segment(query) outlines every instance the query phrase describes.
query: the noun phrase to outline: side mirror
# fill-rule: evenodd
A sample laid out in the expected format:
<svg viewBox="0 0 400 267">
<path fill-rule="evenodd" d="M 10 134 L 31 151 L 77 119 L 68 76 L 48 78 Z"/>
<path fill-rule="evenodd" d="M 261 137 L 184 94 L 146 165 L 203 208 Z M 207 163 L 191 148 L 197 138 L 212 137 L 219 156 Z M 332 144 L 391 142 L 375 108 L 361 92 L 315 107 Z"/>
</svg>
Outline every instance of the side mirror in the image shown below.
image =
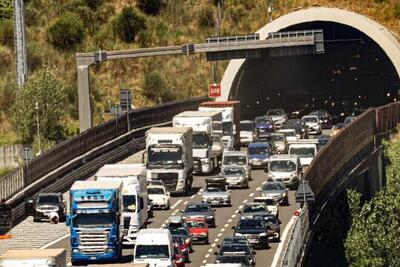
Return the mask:
<svg viewBox="0 0 400 267">
<path fill-rule="evenodd" d="M 217 244 L 217 247 L 220 248 L 222 246 L 219 244 Z"/>
<path fill-rule="evenodd" d="M 218 255 L 218 252 L 216 251 L 215 250 L 214 255 Z"/>
<path fill-rule="evenodd" d="M 237 212 L 240 214 L 242 214 L 242 212 L 240 211 Z"/>
<path fill-rule="evenodd" d="M 217 209 L 213 209 L 211 210 L 215 212 L 216 210 Z"/>
<path fill-rule="evenodd" d="M 282 223 L 279 219 L 278 224 L 282 224 Z"/>
<path fill-rule="evenodd" d="M 256 251 L 252 251 L 252 255 L 255 255 L 256 253 Z"/>
<path fill-rule="evenodd" d="M 232 226 L 231 229 L 234 230 L 235 230 L 235 226 Z"/>
</svg>

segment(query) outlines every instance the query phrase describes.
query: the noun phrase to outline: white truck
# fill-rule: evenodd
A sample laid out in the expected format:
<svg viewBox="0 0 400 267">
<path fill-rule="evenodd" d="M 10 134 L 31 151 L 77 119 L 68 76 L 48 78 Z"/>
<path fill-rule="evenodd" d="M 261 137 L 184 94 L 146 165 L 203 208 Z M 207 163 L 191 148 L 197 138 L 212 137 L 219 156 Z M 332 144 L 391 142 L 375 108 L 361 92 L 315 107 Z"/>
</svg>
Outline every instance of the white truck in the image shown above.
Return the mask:
<svg viewBox="0 0 400 267">
<path fill-rule="evenodd" d="M 39 266 L 44 267 L 66 267 L 66 249 L 31 249 L 29 250 L 7 250 L 4 254 L 0 256 L 0 266 L 5 267 L 17 267 L 21 266 L 26 267 L 35 267 Z"/>
<path fill-rule="evenodd" d="M 148 263 L 152 267 L 171 267 L 175 266 L 175 256 L 174 245 L 172 239 L 171 232 L 167 229 L 156 229 L 144 229 L 140 230 L 134 250 L 134 263 Z"/>
<path fill-rule="evenodd" d="M 146 174 L 148 180 L 161 180 L 168 191 L 172 193 L 186 193 L 191 190 L 193 179 L 193 173 L 192 140 L 193 132 L 192 128 L 184 127 L 161 127 L 159 128 L 152 128 L 146 132 L 146 143 L 145 160 L 147 169 Z"/>
<path fill-rule="evenodd" d="M 295 156 L 299 157 L 300 161 L 300 164 L 303 171 L 308 167 L 313 159 L 317 154 L 317 146 L 318 140 L 316 139 L 299 139 L 297 142 L 293 143 L 289 143 L 289 145 L 288 152 L 289 156 Z"/>
<path fill-rule="evenodd" d="M 123 185 L 122 193 L 123 203 L 123 218 L 124 230 L 123 245 L 135 245 L 135 240 L 140 229 L 145 228 L 148 220 L 148 210 L 149 200 L 147 191 L 146 168 L 144 164 L 110 164 L 102 166 L 95 175 L 95 179 L 98 181 L 120 181 Z"/>
<path fill-rule="evenodd" d="M 222 120 L 222 116 L 221 112 L 188 111 L 186 111 L 176 115 L 173 119 L 173 127 L 191 127 L 193 130 L 193 155 L 194 173 L 210 174 L 218 165 L 218 160 L 222 155 L 222 149 L 213 150 L 213 125 L 214 123 Z"/>
</svg>

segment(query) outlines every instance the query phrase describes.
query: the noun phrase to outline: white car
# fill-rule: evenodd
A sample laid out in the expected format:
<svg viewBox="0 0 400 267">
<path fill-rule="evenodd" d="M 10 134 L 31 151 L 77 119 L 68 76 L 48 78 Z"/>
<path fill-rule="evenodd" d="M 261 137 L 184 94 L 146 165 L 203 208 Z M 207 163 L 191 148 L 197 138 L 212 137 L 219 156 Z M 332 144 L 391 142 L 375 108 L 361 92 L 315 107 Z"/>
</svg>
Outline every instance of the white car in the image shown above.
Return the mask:
<svg viewBox="0 0 400 267">
<path fill-rule="evenodd" d="M 240 136 L 241 144 L 245 146 L 254 141 L 254 122 L 249 120 L 243 120 L 245 121 L 240 121 Z"/>
<path fill-rule="evenodd" d="M 274 123 L 275 127 L 275 128 L 279 129 L 281 128 L 283 124 L 285 124 L 288 119 L 288 117 L 286 113 L 283 109 L 269 109 L 266 114 L 266 116 L 271 117 Z"/>
<path fill-rule="evenodd" d="M 310 134 L 321 134 L 322 132 L 321 123 L 319 117 L 315 115 L 306 115 L 308 116 L 303 116 L 302 119 L 306 124 L 308 128 L 308 130 Z"/>
<path fill-rule="evenodd" d="M 148 194 L 148 198 L 152 201 L 153 205 L 153 208 L 160 208 L 168 210 L 170 209 L 170 193 L 166 191 L 165 187 L 162 185 L 155 185 L 151 184 L 147 186 Z"/>
<path fill-rule="evenodd" d="M 276 216 L 277 220 L 279 217 L 279 210 L 278 205 L 272 198 L 264 197 L 257 197 L 255 198 L 254 198 L 253 202 L 258 203 L 262 203 L 266 205 L 268 209 L 271 214 Z"/>
</svg>

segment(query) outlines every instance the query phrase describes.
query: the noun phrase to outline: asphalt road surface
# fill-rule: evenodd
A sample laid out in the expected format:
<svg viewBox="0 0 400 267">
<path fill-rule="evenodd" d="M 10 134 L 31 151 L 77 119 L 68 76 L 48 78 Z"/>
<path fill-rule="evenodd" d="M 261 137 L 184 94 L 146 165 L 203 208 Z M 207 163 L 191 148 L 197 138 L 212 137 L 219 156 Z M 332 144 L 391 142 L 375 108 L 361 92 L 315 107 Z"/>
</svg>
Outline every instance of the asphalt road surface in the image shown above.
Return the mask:
<svg viewBox="0 0 400 267">
<path fill-rule="evenodd" d="M 220 244 L 224 237 L 233 236 L 233 230 L 230 228 L 235 225 L 240 217 L 238 213 L 244 203 L 251 202 L 253 198 L 259 196 L 259 191 L 257 190 L 266 179 L 266 174 L 261 170 L 252 170 L 252 176 L 253 180 L 250 183 L 250 189 L 233 189 L 231 194 L 232 200 L 232 207 L 216 207 L 216 228 L 210 228 L 210 243 L 207 245 L 194 245 L 194 252 L 190 254 L 190 261 L 186 266 L 198 267 L 215 261 L 214 251 L 218 251 L 217 245 Z M 159 228 L 168 220 L 169 216 L 180 214 L 180 210 L 184 209 L 186 204 L 192 202 L 201 202 L 201 189 L 205 184 L 205 176 L 196 176 L 194 179 L 192 194 L 189 196 L 171 198 L 171 209 L 167 211 L 155 211 L 154 217 L 149 220 L 148 228 Z M 279 242 L 276 243 L 270 243 L 270 248 L 266 250 L 257 250 L 256 258 L 257 266 L 270 266 L 273 260 Z M 282 222 L 281 227 L 281 234 L 298 206 L 293 201 L 294 192 L 290 190 L 290 206 L 283 206 L 279 207 L 279 218 Z M 51 245 L 50 248 L 65 248 L 68 252 L 68 260 L 70 255 L 69 236 Z M 123 254 L 122 262 L 128 262 L 132 260 L 133 249 L 124 249 Z"/>
</svg>

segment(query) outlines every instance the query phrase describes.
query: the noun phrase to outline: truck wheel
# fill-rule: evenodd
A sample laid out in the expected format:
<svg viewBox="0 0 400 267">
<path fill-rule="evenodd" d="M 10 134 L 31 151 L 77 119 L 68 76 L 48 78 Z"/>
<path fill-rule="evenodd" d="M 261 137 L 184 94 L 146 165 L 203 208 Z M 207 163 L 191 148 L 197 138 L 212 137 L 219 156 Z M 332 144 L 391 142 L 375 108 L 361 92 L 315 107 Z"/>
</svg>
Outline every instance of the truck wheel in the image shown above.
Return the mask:
<svg viewBox="0 0 400 267">
<path fill-rule="evenodd" d="M 190 176 L 187 180 L 186 178 L 185 189 L 185 194 L 188 195 L 189 195 L 192 187 L 193 180 L 193 176 Z"/>
</svg>

